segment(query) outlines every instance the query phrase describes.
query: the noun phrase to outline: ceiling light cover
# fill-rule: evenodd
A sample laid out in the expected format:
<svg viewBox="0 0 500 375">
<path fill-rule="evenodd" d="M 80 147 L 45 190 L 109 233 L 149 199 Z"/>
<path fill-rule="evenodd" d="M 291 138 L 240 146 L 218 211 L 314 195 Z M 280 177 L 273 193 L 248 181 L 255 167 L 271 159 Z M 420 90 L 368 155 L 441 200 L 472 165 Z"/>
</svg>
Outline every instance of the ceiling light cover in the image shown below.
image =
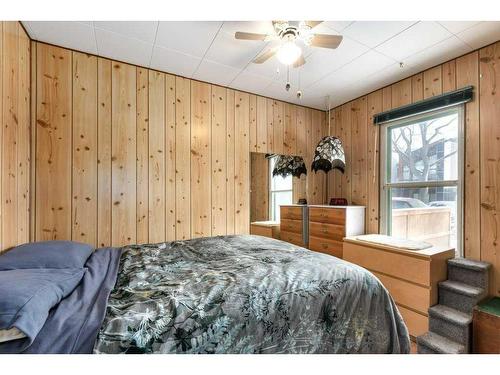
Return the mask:
<svg viewBox="0 0 500 375">
<path fill-rule="evenodd" d="M 324 136 L 316 146 L 315 153 L 311 167 L 316 172 L 321 169 L 326 173 L 333 169 L 339 169 L 343 174 L 345 169 L 345 155 L 341 141 L 339 138 L 332 136 Z"/>
<path fill-rule="evenodd" d="M 273 172 L 273 176 L 281 175 L 284 178 L 290 174 L 295 177 L 300 178 L 301 174 L 307 175 L 307 170 L 303 158 L 299 156 L 282 155 L 278 155 Z"/>
<path fill-rule="evenodd" d="M 292 41 L 287 41 L 281 46 L 276 55 L 280 62 L 286 65 L 290 65 L 296 62 L 299 57 L 301 56 L 302 52 L 301 48 Z"/>
</svg>

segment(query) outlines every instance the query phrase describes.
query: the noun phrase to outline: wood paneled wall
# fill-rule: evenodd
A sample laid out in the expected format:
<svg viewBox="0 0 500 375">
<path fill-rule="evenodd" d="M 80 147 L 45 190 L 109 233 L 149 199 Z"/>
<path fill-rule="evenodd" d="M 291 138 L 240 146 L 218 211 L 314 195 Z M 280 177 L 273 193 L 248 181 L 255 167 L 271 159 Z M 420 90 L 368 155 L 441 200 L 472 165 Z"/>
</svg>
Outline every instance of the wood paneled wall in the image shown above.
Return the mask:
<svg viewBox="0 0 500 375">
<path fill-rule="evenodd" d="M 366 230 L 370 233 L 379 233 L 379 154 L 380 128 L 372 124 L 374 114 L 470 85 L 474 86 L 474 99 L 466 105 L 465 116 L 464 221 L 464 253 L 466 257 L 492 263 L 494 267 L 490 292 L 500 296 L 500 244 L 498 237 L 500 230 L 500 131 L 500 93 L 497 86 L 500 81 L 500 42 L 496 43 L 420 73 L 333 109 L 330 113 L 330 119 L 333 125 L 331 133 L 342 139 L 346 153 L 346 173 L 343 175 L 337 171 L 328 175 L 328 196 L 345 196 L 351 204 L 367 205 Z"/>
<path fill-rule="evenodd" d="M 36 210 L 34 240 L 71 239 L 99 246 L 120 245 L 249 232 L 250 212 L 250 152 L 302 154 L 310 164 L 315 145 L 326 132 L 324 112 L 98 57 L 36 42 L 35 47 L 36 85 L 36 126 L 34 140 L 36 150 L 34 196 Z M 313 204 L 326 201 L 326 176 L 321 172 L 307 176 Z"/>
<path fill-rule="evenodd" d="M 5 22 L 0 22 L 0 115 L 1 119 L 0 140 L 0 251 L 29 241 L 30 223 L 29 199 L 30 195 L 30 56 L 30 40 L 24 30 L 18 22 Z"/>
</svg>

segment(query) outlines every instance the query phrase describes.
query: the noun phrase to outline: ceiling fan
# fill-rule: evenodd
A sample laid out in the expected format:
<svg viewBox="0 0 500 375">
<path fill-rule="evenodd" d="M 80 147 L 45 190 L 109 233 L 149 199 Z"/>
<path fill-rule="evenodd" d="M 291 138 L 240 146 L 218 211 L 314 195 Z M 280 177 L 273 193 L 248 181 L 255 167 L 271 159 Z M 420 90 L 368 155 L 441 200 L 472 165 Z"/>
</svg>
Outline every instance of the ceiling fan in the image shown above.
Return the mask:
<svg viewBox="0 0 500 375">
<path fill-rule="evenodd" d="M 307 45 L 324 48 L 335 49 L 340 45 L 343 37 L 340 35 L 318 34 L 314 33 L 312 29 L 324 21 L 272 21 L 274 33 L 270 34 L 263 34 L 244 32 L 235 32 L 235 38 L 241 40 L 280 41 L 279 45 L 270 48 L 255 58 L 252 63 L 261 64 L 270 58 L 275 55 L 281 63 L 295 67 L 300 67 L 306 62 L 301 49 L 297 42 L 300 41 Z"/>
</svg>

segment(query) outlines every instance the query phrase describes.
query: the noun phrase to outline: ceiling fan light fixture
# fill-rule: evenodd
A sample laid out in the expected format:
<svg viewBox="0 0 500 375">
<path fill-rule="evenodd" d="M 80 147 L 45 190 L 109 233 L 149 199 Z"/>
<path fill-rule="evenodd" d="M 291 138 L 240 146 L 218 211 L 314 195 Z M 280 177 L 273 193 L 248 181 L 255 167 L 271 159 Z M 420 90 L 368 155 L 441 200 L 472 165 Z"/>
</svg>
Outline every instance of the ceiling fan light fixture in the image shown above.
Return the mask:
<svg viewBox="0 0 500 375">
<path fill-rule="evenodd" d="M 278 59 L 282 64 L 287 65 L 291 65 L 296 62 L 301 55 L 302 55 L 302 51 L 300 47 L 296 45 L 293 41 L 287 41 L 281 46 L 276 55 Z"/>
</svg>

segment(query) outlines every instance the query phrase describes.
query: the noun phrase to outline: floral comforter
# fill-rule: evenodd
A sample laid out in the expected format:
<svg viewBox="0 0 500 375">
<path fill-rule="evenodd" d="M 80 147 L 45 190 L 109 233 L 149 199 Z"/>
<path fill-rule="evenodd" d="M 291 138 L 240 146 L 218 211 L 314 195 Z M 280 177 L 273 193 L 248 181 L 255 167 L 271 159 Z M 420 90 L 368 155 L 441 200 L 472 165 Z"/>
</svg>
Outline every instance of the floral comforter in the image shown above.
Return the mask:
<svg viewBox="0 0 500 375">
<path fill-rule="evenodd" d="M 127 246 L 122 249 L 117 281 L 108 301 L 107 313 L 94 348 L 95 353 L 409 353 L 409 339 L 408 332 L 396 307 L 387 291 L 373 275 L 360 267 L 328 255 L 313 252 L 284 242 L 258 236 L 223 236 L 155 244 Z"/>
</svg>

